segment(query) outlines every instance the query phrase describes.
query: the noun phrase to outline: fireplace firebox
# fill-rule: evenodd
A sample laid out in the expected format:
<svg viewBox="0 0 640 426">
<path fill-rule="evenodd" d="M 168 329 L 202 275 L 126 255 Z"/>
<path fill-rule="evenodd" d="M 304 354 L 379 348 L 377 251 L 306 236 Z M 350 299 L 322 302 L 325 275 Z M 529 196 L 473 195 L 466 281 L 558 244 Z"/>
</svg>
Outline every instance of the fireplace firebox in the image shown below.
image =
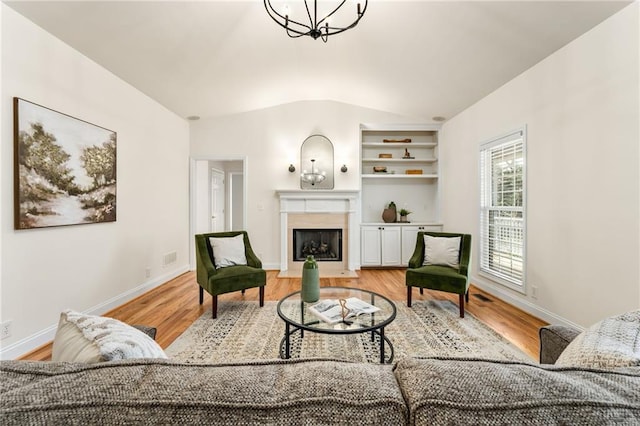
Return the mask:
<svg viewBox="0 0 640 426">
<path fill-rule="evenodd" d="M 305 261 L 307 256 L 312 255 L 318 261 L 342 261 L 342 229 L 293 229 L 293 261 Z"/>
</svg>

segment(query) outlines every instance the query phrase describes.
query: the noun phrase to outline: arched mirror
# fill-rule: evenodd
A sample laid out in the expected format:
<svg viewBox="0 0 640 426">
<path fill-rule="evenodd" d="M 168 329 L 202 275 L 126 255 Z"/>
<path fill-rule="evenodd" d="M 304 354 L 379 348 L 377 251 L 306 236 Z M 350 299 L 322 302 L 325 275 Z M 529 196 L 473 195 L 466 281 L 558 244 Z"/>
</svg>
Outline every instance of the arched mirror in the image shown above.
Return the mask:
<svg viewBox="0 0 640 426">
<path fill-rule="evenodd" d="M 312 135 L 305 140 L 302 145 L 300 159 L 301 181 L 301 189 L 334 189 L 334 172 L 333 145 L 327 137 L 320 135 Z"/>
</svg>

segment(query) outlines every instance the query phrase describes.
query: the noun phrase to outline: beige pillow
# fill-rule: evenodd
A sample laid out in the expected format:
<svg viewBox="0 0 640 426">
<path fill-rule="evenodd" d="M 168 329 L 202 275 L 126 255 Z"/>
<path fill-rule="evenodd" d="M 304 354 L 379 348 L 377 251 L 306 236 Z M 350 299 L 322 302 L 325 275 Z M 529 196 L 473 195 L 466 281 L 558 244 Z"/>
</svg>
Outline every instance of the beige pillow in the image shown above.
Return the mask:
<svg viewBox="0 0 640 426">
<path fill-rule="evenodd" d="M 209 238 L 212 249 L 213 250 L 214 262 L 216 269 L 230 266 L 241 265 L 247 265 L 247 260 L 245 254 L 244 237 L 242 233 L 233 237 L 211 237 Z"/>
<path fill-rule="evenodd" d="M 435 237 L 428 235 L 424 235 L 425 255 L 423 265 L 435 265 L 448 266 L 454 268 L 459 268 L 459 254 L 461 239 L 461 237 Z"/>
<path fill-rule="evenodd" d="M 62 312 L 54 340 L 52 352 L 52 361 L 63 362 L 72 362 L 93 363 L 134 358 L 168 358 L 161 347 L 149 336 L 137 329 L 115 319 L 84 314 L 70 310 Z"/>
<path fill-rule="evenodd" d="M 579 367 L 606 368 L 632 366 L 640 366 L 640 309 L 620 315 L 605 319 L 595 324 L 577 336 L 565 349 L 557 359 L 555 365 L 567 367 Z"/>
</svg>

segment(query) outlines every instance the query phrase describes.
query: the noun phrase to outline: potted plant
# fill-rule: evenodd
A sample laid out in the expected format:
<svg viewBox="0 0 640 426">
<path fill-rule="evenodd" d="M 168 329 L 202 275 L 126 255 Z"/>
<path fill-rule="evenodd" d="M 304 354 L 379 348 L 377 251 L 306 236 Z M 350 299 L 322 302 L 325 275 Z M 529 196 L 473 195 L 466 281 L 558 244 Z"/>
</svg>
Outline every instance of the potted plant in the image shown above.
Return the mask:
<svg viewBox="0 0 640 426">
<path fill-rule="evenodd" d="M 407 220 L 407 216 L 412 213 L 412 212 L 404 208 L 403 208 L 399 210 L 400 218 L 400 222 L 408 222 Z"/>
</svg>

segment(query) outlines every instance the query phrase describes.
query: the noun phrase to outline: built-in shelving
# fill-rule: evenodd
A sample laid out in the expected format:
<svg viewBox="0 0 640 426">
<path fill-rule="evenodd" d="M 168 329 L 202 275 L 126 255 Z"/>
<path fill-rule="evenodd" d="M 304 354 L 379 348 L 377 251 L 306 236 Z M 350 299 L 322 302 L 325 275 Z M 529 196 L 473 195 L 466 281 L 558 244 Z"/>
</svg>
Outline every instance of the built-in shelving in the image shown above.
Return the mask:
<svg viewBox="0 0 640 426">
<path fill-rule="evenodd" d="M 420 230 L 428 230 L 437 231 L 442 229 L 439 202 L 440 195 L 439 184 L 440 177 L 438 143 L 440 126 L 429 124 L 403 125 L 385 124 L 362 124 L 360 130 L 361 154 L 360 159 L 361 175 L 361 266 L 398 266 L 405 265 L 415 244 L 415 237 Z M 398 211 L 403 208 L 412 212 L 409 217 L 410 223 L 383 223 L 382 212 L 392 200 Z M 411 142 L 398 142 L 409 138 Z M 373 169 L 384 168 L 381 172 Z"/>
</svg>

